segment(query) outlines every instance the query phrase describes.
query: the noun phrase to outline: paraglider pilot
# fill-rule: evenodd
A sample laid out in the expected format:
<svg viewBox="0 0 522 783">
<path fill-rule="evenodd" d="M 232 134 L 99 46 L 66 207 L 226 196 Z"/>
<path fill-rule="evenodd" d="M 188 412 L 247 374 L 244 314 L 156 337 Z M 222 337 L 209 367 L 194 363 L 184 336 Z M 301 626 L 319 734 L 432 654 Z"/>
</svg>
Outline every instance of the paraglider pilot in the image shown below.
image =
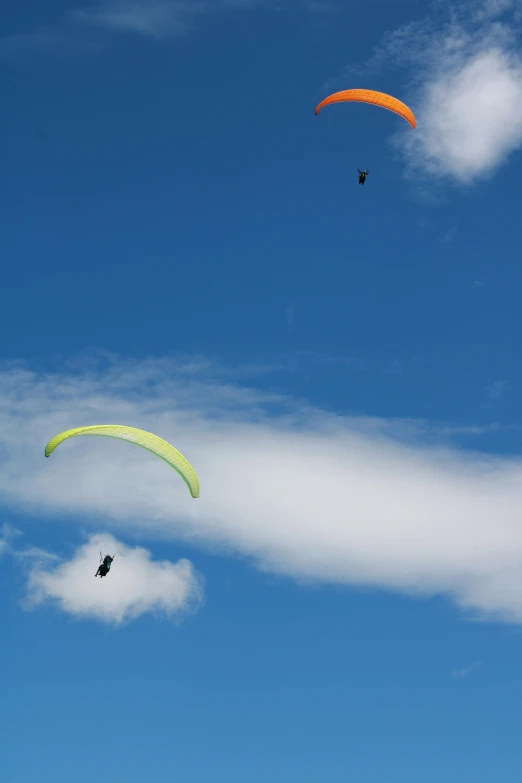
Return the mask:
<svg viewBox="0 0 522 783">
<path fill-rule="evenodd" d="M 370 171 L 366 170 L 361 172 L 358 168 L 359 178 L 359 184 L 364 185 L 366 178 Z"/>
<path fill-rule="evenodd" d="M 95 575 L 96 578 L 98 575 L 102 578 L 107 575 L 110 570 L 111 565 L 114 559 L 114 555 L 113 557 L 106 555 L 101 562 Z"/>
</svg>

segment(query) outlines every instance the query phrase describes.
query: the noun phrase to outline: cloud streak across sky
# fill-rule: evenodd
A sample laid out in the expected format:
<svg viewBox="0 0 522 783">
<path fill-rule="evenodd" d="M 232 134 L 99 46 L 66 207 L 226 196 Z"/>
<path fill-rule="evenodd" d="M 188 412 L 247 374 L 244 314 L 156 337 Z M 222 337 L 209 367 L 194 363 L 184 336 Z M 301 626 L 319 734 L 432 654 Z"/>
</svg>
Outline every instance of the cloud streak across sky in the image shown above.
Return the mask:
<svg viewBox="0 0 522 783">
<path fill-rule="evenodd" d="M 112 531 L 191 542 L 202 548 L 248 557 L 257 567 L 301 581 L 372 587 L 419 596 L 445 595 L 474 615 L 515 622 L 522 622 L 522 461 L 424 443 L 422 425 L 341 417 L 285 397 L 213 378 L 204 364 L 149 360 L 140 362 L 114 360 L 102 368 L 93 363 L 43 376 L 23 367 L 4 368 L 0 376 L 0 488 L 5 506 L 42 518 L 62 518 L 65 524 L 89 523 L 98 530 L 102 518 Z M 79 439 L 65 443 L 46 461 L 42 452 L 48 439 L 68 427 L 94 423 L 123 423 L 153 431 L 176 446 L 194 464 L 201 482 L 201 499 L 193 500 L 178 475 L 157 458 L 135 447 L 109 439 Z"/>
<path fill-rule="evenodd" d="M 111 31 L 133 33 L 157 39 L 169 38 L 186 32 L 188 21 L 199 14 L 210 11 L 213 7 L 204 0 L 196 0 L 189 2 L 181 0 L 108 0 L 102 0 L 102 2 L 71 13 L 69 16 L 71 20 L 79 24 L 102 28 Z"/>
<path fill-rule="evenodd" d="M 194 20 L 205 14 L 220 12 L 228 7 L 228 0 L 217 0 L 213 3 L 206 0 L 101 0 L 64 13 L 52 23 L 42 28 L 7 36 L 0 40 L 0 53 L 9 58 L 46 54 L 74 56 L 93 54 L 106 48 L 112 34 L 133 35 L 157 41 L 169 40 L 186 34 Z M 251 3 L 239 4 L 248 7 Z"/>
<path fill-rule="evenodd" d="M 99 0 L 75 9 L 71 9 L 51 24 L 43 28 L 5 37 L 0 42 L 0 52 L 9 57 L 36 54 L 59 54 L 76 55 L 91 54 L 104 48 L 108 42 L 107 35 L 133 35 L 156 41 L 166 41 L 185 35 L 203 18 L 227 12 L 245 11 L 264 6 L 276 8 L 289 0 L 277 3 L 272 0 Z M 321 10 L 321 5 L 309 0 L 295 0 L 295 7 L 312 12 Z"/>
</svg>

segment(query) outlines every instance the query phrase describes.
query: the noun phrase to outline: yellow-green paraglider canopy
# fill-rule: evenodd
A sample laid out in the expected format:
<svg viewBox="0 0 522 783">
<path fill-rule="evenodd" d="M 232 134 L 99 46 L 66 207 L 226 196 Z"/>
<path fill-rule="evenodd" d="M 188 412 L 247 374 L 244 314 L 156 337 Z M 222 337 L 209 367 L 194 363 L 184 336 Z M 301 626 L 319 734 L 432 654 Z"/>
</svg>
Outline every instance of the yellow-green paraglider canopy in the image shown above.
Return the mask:
<svg viewBox="0 0 522 783">
<path fill-rule="evenodd" d="M 156 435 L 140 429 L 119 425 L 94 425 L 70 429 L 59 434 L 49 441 L 45 449 L 45 456 L 49 457 L 60 444 L 67 439 L 81 435 L 92 435 L 105 436 L 128 441 L 149 451 L 162 459 L 179 473 L 187 485 L 193 498 L 199 498 L 199 480 L 192 466 L 181 453 L 167 442 Z"/>
</svg>

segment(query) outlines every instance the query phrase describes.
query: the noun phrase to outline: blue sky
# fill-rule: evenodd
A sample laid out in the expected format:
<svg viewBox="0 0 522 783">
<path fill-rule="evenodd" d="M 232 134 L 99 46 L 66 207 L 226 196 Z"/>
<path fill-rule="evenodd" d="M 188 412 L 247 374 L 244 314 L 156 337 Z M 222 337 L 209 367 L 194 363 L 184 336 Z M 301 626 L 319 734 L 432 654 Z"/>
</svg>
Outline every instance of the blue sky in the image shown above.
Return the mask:
<svg viewBox="0 0 522 783">
<path fill-rule="evenodd" d="M 0 403 L 1 605 L 7 641 L 0 654 L 8 705 L 1 730 L 7 742 L 0 773 L 10 783 L 55 780 L 57 775 L 82 783 L 106 767 L 115 780 L 252 781 L 423 783 L 520 780 L 522 572 L 520 366 L 520 181 L 522 173 L 522 5 L 512 0 L 460 3 L 381 2 L 100 0 L 20 4 L 7 0 L 0 49 L 2 120 Z M 62 429 L 93 423 L 123 423 L 153 431 L 178 447 L 198 470 L 202 496 L 195 501 L 168 466 L 127 444 L 77 439 L 44 460 L 44 444 Z M 410 104 L 418 118 L 415 132 L 400 117 L 360 104 L 313 109 L 330 91 L 362 86 L 391 93 Z M 118 554 L 108 579 L 94 580 L 100 548 Z M 357 184 L 357 167 L 371 170 L 364 189 Z"/>
</svg>

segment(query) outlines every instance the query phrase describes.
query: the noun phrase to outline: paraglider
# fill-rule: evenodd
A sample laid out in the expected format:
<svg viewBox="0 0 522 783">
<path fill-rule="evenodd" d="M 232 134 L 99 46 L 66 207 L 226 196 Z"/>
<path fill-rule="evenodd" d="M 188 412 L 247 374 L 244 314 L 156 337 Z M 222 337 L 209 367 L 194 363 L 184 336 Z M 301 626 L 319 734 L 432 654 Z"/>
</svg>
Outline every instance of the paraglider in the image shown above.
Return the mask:
<svg viewBox="0 0 522 783">
<path fill-rule="evenodd" d="M 412 110 L 405 104 L 401 101 L 385 93 L 371 90 L 357 89 L 350 89 L 341 91 L 333 94 L 324 99 L 315 110 L 315 114 L 318 115 L 320 110 L 327 105 L 342 102 L 361 102 L 376 105 L 398 114 L 408 121 L 412 128 L 416 128 L 416 119 Z"/>
<path fill-rule="evenodd" d="M 176 470 L 187 485 L 193 498 L 199 498 L 199 480 L 193 468 L 183 455 L 167 442 L 154 434 L 136 428 L 119 425 L 94 425 L 75 428 L 62 432 L 49 441 L 45 449 L 45 456 L 49 457 L 58 446 L 67 439 L 81 435 L 94 435 L 105 436 L 128 441 L 149 451 L 159 457 Z"/>
<path fill-rule="evenodd" d="M 107 554 L 104 558 L 100 551 L 100 564 L 96 573 L 95 577 L 99 576 L 102 578 L 108 574 L 110 570 L 111 565 L 116 555 L 111 556 Z"/>
<path fill-rule="evenodd" d="M 343 102 L 359 102 L 371 104 L 382 107 L 403 117 L 410 124 L 412 128 L 416 128 L 416 119 L 414 114 L 410 108 L 401 101 L 385 93 L 371 90 L 355 89 L 345 90 L 332 94 L 323 100 L 315 109 L 315 115 L 318 115 L 321 109 L 325 106 L 336 103 Z M 362 171 L 358 169 L 359 177 L 359 184 L 364 185 L 369 172 L 368 170 Z"/>
</svg>

